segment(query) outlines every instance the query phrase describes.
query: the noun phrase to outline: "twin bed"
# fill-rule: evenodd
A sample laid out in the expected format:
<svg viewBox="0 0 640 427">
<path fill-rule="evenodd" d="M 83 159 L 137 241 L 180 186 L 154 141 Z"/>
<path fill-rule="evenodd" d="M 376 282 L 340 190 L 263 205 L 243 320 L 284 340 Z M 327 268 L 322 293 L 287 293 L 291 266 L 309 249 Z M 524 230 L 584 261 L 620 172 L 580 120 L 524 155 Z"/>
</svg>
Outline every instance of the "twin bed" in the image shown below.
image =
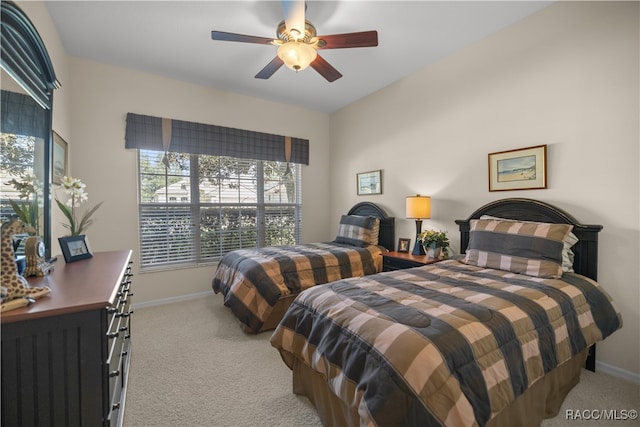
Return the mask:
<svg viewBox="0 0 640 427">
<path fill-rule="evenodd" d="M 622 326 L 622 318 L 608 296 L 597 283 L 597 236 L 602 226 L 583 225 L 563 211 L 542 202 L 526 199 L 504 199 L 481 207 L 467 219 L 456 221 L 461 230 L 461 256 L 432 265 L 344 279 L 306 289 L 295 298 L 270 339 L 293 372 L 293 392 L 309 397 L 325 426 L 375 425 L 384 426 L 492 426 L 539 425 L 542 419 L 556 415 L 565 396 L 578 381 L 590 348 Z"/>
<path fill-rule="evenodd" d="M 387 215 L 381 207 L 369 202 L 355 204 L 341 219 L 337 237 L 333 242 L 328 242 L 239 250 L 228 253 L 221 259 L 212 282 L 214 292 L 223 294 L 225 303 L 239 320 L 241 328 L 248 333 L 256 333 L 274 329 L 291 303 L 301 291 L 313 286 L 351 277 L 357 277 L 382 272 L 382 252 L 393 249 L 395 238 L 395 219 Z"/>
</svg>

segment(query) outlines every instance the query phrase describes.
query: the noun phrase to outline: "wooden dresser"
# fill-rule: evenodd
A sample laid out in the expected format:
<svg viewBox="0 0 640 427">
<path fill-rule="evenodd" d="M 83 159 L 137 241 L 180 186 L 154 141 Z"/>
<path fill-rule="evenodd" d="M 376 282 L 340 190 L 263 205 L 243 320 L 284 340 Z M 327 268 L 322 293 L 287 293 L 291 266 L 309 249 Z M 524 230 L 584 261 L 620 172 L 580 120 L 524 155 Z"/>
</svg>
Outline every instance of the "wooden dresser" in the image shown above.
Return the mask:
<svg viewBox="0 0 640 427">
<path fill-rule="evenodd" d="M 53 291 L 30 306 L 1 314 L 1 382 L 1 426 L 105 426 L 122 425 L 131 345 L 131 250 L 95 253 L 92 258 L 65 264 L 60 255 L 53 273 L 45 277 L 29 278 L 30 286 L 49 286 Z"/>
</svg>

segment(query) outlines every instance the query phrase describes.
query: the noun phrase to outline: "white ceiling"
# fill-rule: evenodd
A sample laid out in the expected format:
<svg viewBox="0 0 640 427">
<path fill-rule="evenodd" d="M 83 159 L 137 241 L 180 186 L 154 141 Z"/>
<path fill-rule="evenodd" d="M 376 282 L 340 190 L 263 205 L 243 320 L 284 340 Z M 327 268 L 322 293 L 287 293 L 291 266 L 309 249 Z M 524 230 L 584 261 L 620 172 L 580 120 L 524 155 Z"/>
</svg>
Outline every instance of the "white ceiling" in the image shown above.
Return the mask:
<svg viewBox="0 0 640 427">
<path fill-rule="evenodd" d="M 277 24 L 284 18 L 280 1 L 71 1 L 47 0 L 46 4 L 68 54 L 197 84 L 212 87 L 322 112 L 333 112 L 390 84 L 549 5 L 552 2 L 532 1 L 354 1 L 307 1 L 306 18 L 313 23 L 320 35 L 336 34 L 372 30 L 378 30 L 379 47 L 323 50 L 319 53 L 344 76 L 330 84 L 312 68 L 296 73 L 283 66 L 268 81 L 253 78 L 276 54 L 276 46 L 210 40 L 210 31 L 215 30 L 275 38 Z"/>
</svg>

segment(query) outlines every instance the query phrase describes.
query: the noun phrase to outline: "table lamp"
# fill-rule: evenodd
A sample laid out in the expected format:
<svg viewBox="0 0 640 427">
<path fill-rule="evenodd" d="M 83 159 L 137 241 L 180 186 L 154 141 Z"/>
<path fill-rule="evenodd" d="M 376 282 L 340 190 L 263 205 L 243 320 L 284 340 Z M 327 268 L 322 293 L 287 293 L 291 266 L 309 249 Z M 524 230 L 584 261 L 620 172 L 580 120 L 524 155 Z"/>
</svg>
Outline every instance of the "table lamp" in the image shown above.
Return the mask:
<svg viewBox="0 0 640 427">
<path fill-rule="evenodd" d="M 406 217 L 409 219 L 415 219 L 416 223 L 416 240 L 412 255 L 424 255 L 426 254 L 423 247 L 420 243 L 418 239 L 422 229 L 422 219 L 430 219 L 430 196 L 423 196 L 419 195 L 413 196 L 406 197 Z"/>
</svg>

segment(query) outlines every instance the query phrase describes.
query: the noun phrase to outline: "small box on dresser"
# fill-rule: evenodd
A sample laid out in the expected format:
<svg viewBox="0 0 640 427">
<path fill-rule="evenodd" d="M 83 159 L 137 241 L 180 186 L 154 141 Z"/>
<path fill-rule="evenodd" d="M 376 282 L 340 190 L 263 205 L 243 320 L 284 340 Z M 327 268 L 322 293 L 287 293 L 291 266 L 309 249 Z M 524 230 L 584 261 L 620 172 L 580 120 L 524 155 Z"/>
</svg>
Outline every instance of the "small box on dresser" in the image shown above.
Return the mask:
<svg viewBox="0 0 640 427">
<path fill-rule="evenodd" d="M 49 286 L 52 292 L 30 306 L 4 313 L 1 318 L 2 326 L 1 374 L 2 380 L 2 409 L 1 421 L 3 426 L 67 426 L 71 425 L 102 426 L 122 425 L 131 349 L 131 250 L 94 253 L 92 258 L 67 264 L 60 260 L 55 265 L 55 270 L 48 276 L 28 279 L 31 286 Z"/>
</svg>

